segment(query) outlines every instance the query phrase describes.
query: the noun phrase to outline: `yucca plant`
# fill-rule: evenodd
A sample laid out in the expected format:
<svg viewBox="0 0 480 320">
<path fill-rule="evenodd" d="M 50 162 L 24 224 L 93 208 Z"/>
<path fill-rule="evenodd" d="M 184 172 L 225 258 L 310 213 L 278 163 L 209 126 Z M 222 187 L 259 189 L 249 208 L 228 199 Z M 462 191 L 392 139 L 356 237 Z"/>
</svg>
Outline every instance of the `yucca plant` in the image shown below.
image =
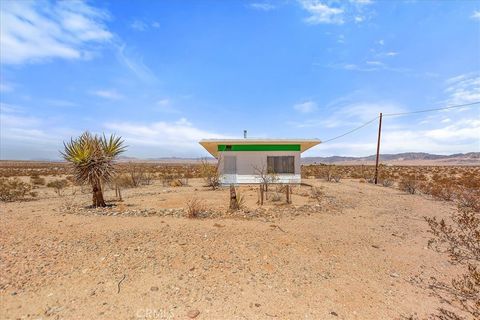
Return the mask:
<svg viewBox="0 0 480 320">
<path fill-rule="evenodd" d="M 78 183 L 91 185 L 92 189 L 92 205 L 95 207 L 105 207 L 106 205 L 103 196 L 102 187 L 102 183 L 110 181 L 115 172 L 114 160 L 118 157 L 118 155 L 125 151 L 124 141 L 119 137 L 112 135 L 108 139 L 104 136 L 94 135 L 88 132 L 84 132 L 81 136 L 75 139 L 71 138 L 70 142 L 64 142 L 64 151 L 61 153 L 64 159 L 72 164 L 75 172 L 74 178 Z"/>
</svg>

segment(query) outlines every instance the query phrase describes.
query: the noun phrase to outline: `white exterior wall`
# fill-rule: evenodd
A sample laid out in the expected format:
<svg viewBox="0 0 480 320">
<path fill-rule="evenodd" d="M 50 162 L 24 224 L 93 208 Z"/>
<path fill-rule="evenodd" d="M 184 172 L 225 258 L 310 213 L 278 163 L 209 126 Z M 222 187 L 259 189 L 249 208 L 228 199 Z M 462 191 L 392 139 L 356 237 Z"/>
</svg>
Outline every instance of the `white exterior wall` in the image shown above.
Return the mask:
<svg viewBox="0 0 480 320">
<path fill-rule="evenodd" d="M 221 174 L 221 178 L 220 180 L 222 184 L 240 184 L 259 183 L 261 182 L 259 177 L 256 173 L 255 168 L 267 170 L 267 156 L 294 156 L 295 174 L 277 174 L 278 179 L 275 183 L 301 183 L 301 172 L 300 151 L 225 151 L 223 152 L 219 152 L 219 160 L 220 158 L 219 169 Z M 224 174 L 224 162 L 223 160 L 225 156 L 236 156 L 236 174 Z"/>
</svg>

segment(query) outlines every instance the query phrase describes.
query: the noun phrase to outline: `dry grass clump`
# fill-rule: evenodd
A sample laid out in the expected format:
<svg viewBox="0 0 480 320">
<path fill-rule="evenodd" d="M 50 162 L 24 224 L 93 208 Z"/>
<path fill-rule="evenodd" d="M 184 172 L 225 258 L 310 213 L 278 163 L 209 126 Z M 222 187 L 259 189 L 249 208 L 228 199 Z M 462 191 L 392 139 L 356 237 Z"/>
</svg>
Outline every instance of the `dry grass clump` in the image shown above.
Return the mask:
<svg viewBox="0 0 480 320">
<path fill-rule="evenodd" d="M 187 201 L 186 203 L 187 215 L 188 218 L 196 218 L 200 217 L 200 215 L 206 211 L 206 207 L 203 201 L 202 201 L 197 198 L 191 198 L 193 199 Z"/>
<path fill-rule="evenodd" d="M 10 179 L 4 178 L 0 178 L 0 201 L 9 202 L 15 201 L 26 200 L 31 199 L 37 197 L 37 192 L 32 191 L 33 185 L 23 182 L 17 178 Z"/>
</svg>

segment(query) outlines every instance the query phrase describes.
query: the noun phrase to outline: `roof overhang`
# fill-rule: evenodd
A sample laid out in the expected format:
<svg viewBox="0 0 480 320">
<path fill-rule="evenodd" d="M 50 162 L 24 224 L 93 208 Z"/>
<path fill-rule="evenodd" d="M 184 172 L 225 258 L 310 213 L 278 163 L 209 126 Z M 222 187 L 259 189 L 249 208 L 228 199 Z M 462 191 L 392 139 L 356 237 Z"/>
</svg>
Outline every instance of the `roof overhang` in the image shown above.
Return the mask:
<svg viewBox="0 0 480 320">
<path fill-rule="evenodd" d="M 303 152 L 321 143 L 320 139 L 204 139 L 199 142 L 213 157 L 218 158 L 218 146 L 221 145 L 300 145 L 300 152 Z"/>
</svg>

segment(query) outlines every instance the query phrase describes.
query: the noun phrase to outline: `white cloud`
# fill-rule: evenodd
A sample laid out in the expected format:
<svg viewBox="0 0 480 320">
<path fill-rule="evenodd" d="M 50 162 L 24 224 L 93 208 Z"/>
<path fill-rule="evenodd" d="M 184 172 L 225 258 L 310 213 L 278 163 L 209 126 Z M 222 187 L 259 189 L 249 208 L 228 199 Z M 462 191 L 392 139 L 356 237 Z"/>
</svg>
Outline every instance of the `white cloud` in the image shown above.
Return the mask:
<svg viewBox="0 0 480 320">
<path fill-rule="evenodd" d="M 447 102 L 448 104 L 453 105 L 462 104 L 480 101 L 480 75 L 471 73 L 472 74 L 465 74 L 457 76 L 451 78 L 446 81 L 447 87 L 445 91 L 448 97 Z"/>
<path fill-rule="evenodd" d="M 152 146 L 158 147 L 149 151 L 148 156 L 165 156 L 165 151 L 171 155 L 187 155 L 191 156 L 194 154 L 198 155 L 203 152 L 202 148 L 198 143 L 201 139 L 224 138 L 231 138 L 231 137 L 197 128 L 185 118 L 182 118 L 177 121 L 171 122 L 162 121 L 158 122 L 143 124 L 145 123 L 119 122 L 109 122 L 104 125 L 107 129 L 114 131 L 123 137 L 129 145 L 135 145 L 139 147 Z"/>
<path fill-rule="evenodd" d="M 365 17 L 361 16 L 355 16 L 354 20 L 355 20 L 356 23 L 360 23 L 364 21 L 365 19 Z"/>
<path fill-rule="evenodd" d="M 311 15 L 303 20 L 309 24 L 344 24 L 344 19 L 343 15 L 344 11 L 343 8 L 331 7 L 317 0 L 301 0 L 300 3 L 303 8 Z"/>
<path fill-rule="evenodd" d="M 136 19 L 130 25 L 131 28 L 138 31 L 146 31 L 148 28 L 148 24 L 142 20 Z"/>
<path fill-rule="evenodd" d="M 368 5 L 373 3 L 373 1 L 371 0 L 351 0 L 349 1 L 355 4 L 362 5 Z"/>
<path fill-rule="evenodd" d="M 306 102 L 299 103 L 294 105 L 293 108 L 297 111 L 301 112 L 302 113 L 310 113 L 316 110 L 317 108 L 317 104 L 313 101 L 304 101 Z"/>
<path fill-rule="evenodd" d="M 385 54 L 388 56 L 394 56 L 398 55 L 398 52 L 392 51 L 388 52 Z"/>
<path fill-rule="evenodd" d="M 130 23 L 129 27 L 134 30 L 143 32 L 148 30 L 151 28 L 158 28 L 160 27 L 160 23 L 156 21 L 150 22 L 140 19 L 135 19 Z"/>
<path fill-rule="evenodd" d="M 1 64 L 21 64 L 29 62 L 39 62 L 52 58 L 77 59 L 90 57 L 93 49 L 91 43 L 103 43 L 111 40 L 113 36 L 104 24 L 109 17 L 106 12 L 95 8 L 82 1 L 45 2 L 25 1 L 4 1 L 0 7 L 1 14 L 0 27 L 0 45 L 2 53 Z"/>
<path fill-rule="evenodd" d="M 275 9 L 277 7 L 267 2 L 258 2 L 256 3 L 250 3 L 249 6 L 250 7 L 256 10 L 265 11 L 270 11 Z"/>
<path fill-rule="evenodd" d="M 123 95 L 122 95 L 115 90 L 114 89 L 110 89 L 108 90 L 98 90 L 90 92 L 92 93 L 92 94 L 106 99 L 115 100 L 119 100 L 123 98 Z"/>
<path fill-rule="evenodd" d="M 471 18 L 478 20 L 480 20 L 480 10 L 475 10 L 472 15 Z"/>
</svg>

